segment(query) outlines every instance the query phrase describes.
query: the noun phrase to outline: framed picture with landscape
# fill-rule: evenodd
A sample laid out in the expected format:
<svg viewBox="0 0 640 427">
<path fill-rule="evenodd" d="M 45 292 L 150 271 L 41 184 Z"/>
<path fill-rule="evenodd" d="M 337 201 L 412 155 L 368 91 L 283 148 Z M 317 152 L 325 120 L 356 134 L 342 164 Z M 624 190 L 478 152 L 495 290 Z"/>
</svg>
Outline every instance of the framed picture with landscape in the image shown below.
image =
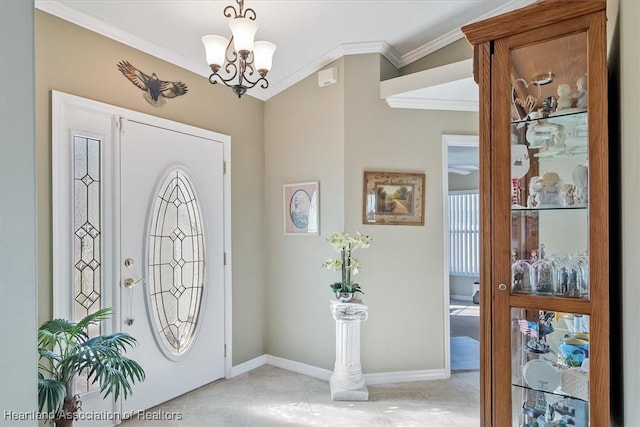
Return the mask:
<svg viewBox="0 0 640 427">
<path fill-rule="evenodd" d="M 425 173 L 388 172 L 374 171 L 364 171 L 363 206 L 363 224 L 386 225 L 424 225 L 425 193 Z"/>
<path fill-rule="evenodd" d="M 308 182 L 292 184 L 285 184 L 283 188 L 284 234 L 289 235 L 315 235 L 319 234 L 319 182 Z"/>
</svg>

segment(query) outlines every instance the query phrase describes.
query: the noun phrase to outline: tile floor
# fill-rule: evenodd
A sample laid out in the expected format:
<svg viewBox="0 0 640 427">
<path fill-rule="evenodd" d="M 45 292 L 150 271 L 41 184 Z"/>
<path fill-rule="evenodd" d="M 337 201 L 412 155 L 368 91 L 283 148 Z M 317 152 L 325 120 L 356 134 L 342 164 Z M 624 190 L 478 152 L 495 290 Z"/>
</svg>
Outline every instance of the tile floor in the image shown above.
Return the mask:
<svg viewBox="0 0 640 427">
<path fill-rule="evenodd" d="M 454 299 L 450 299 L 450 304 L 449 308 L 450 316 L 450 336 L 468 336 L 476 340 L 479 340 L 479 322 L 480 306 L 469 301 Z"/>
<path fill-rule="evenodd" d="M 224 380 L 208 385 L 147 411 L 145 418 L 154 418 L 154 414 L 180 414 L 181 420 L 164 421 L 134 418 L 120 425 L 124 427 L 217 427 L 328 426 L 358 427 L 393 426 L 440 427 L 479 427 L 479 372 L 453 373 L 452 379 L 369 386 L 369 402 L 340 402 L 331 400 L 328 382 L 264 364 L 256 369 L 228 380 Z"/>
</svg>

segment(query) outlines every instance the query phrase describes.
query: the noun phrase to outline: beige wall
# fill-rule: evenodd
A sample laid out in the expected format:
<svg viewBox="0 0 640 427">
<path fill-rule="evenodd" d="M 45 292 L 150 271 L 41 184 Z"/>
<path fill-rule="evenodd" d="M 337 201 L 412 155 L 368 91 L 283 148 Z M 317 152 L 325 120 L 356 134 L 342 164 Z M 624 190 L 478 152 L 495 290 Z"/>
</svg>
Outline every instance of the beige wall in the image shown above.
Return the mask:
<svg viewBox="0 0 640 427">
<path fill-rule="evenodd" d="M 640 180 L 640 145 L 638 141 L 640 110 L 640 83 L 638 77 L 640 73 L 640 56 L 638 45 L 640 38 L 640 3 L 636 0 L 621 0 L 619 21 L 621 70 L 620 70 L 621 102 L 621 165 L 622 186 L 621 190 L 622 200 L 622 297 L 622 302 L 624 333 L 623 337 L 625 425 L 632 426 L 640 423 L 640 334 L 638 334 L 638 307 L 640 307 L 640 287 L 638 283 L 638 271 L 640 248 L 640 194 L 638 187 Z M 612 254 L 613 259 L 618 255 Z"/>
<path fill-rule="evenodd" d="M 477 131 L 477 114 L 391 109 L 379 96 L 380 70 L 386 60 L 376 54 L 348 56 L 335 63 L 339 68 L 339 84 L 318 89 L 315 75 L 268 101 L 266 106 L 267 216 L 270 246 L 269 273 L 269 303 L 267 349 L 270 354 L 331 370 L 334 362 L 334 323 L 327 304 L 333 296 L 327 286 L 338 278 L 337 273 L 321 269 L 322 260 L 335 254 L 325 240 L 333 231 L 362 232 L 374 237 L 372 246 L 357 253 L 364 266 L 358 278 L 365 292 L 364 301 L 370 306 L 370 317 L 362 326 L 362 361 L 364 371 L 368 373 L 444 367 L 444 323 L 443 259 L 441 134 L 446 133 L 473 133 Z M 362 224 L 362 187 L 363 171 L 380 169 L 426 172 L 426 226 L 374 226 Z M 321 191 L 321 236 L 282 236 L 282 183 L 319 180 Z"/>
<path fill-rule="evenodd" d="M 467 298 L 471 298 L 474 293 L 474 282 L 479 281 L 479 277 L 457 276 L 449 276 L 450 284 L 450 289 L 449 294 L 453 296 L 459 296 Z"/>
<path fill-rule="evenodd" d="M 479 171 L 473 171 L 468 174 L 464 175 L 453 173 L 448 173 L 448 187 L 449 191 L 470 190 L 479 190 Z"/>
<path fill-rule="evenodd" d="M 323 260 L 333 255 L 325 239 L 332 230 L 342 230 L 344 226 L 344 132 L 344 74 L 343 59 L 329 65 L 338 68 L 338 83 L 324 87 L 318 87 L 316 73 L 266 102 L 265 111 L 265 147 L 266 167 L 265 184 L 266 204 L 265 219 L 269 245 L 267 337 L 267 353 L 276 356 L 328 369 L 333 365 L 334 325 L 327 305 L 331 296 L 328 286 L 334 278 L 330 272 L 321 268 Z M 320 235 L 283 235 L 283 184 L 319 181 L 320 197 Z"/>
<path fill-rule="evenodd" d="M 36 14 L 36 154 L 37 158 L 39 315 L 40 323 L 52 316 L 51 189 L 51 127 L 50 90 L 57 90 L 226 134 L 231 136 L 232 228 L 231 240 L 233 253 L 237 255 L 233 267 L 233 364 L 243 362 L 264 353 L 264 332 L 265 317 L 264 290 L 265 286 L 264 229 L 259 213 L 264 211 L 264 199 L 261 183 L 264 175 L 263 102 L 247 96 L 239 100 L 227 87 L 211 86 L 205 78 L 38 10 Z M 142 91 L 129 82 L 117 69 L 116 64 L 124 59 L 147 73 L 155 72 L 162 79 L 185 82 L 189 93 L 170 100 L 162 107 L 153 107 L 144 100 Z"/>
<path fill-rule="evenodd" d="M 388 59 L 383 56 L 380 61 L 380 81 L 391 79 L 400 76 L 400 70 L 395 67 Z"/>
<path fill-rule="evenodd" d="M 464 37 L 434 52 L 407 65 L 400 70 L 401 74 L 405 75 L 461 61 L 473 58 L 473 50 Z"/>
<path fill-rule="evenodd" d="M 377 372 L 444 368 L 444 320 L 447 313 L 444 306 L 443 212 L 442 205 L 444 198 L 442 176 L 442 134 L 477 134 L 478 116 L 473 113 L 402 109 L 392 109 L 379 96 L 379 55 L 359 55 L 346 57 L 345 125 L 345 161 L 346 165 L 345 182 L 346 200 L 351 202 L 345 205 L 346 227 L 348 231 L 360 230 L 375 239 L 372 247 L 363 252 L 361 258 L 365 265 L 360 280 L 365 285 L 366 301 L 370 308 L 369 320 L 363 325 L 362 350 L 363 368 L 369 372 Z M 362 183 L 364 170 L 381 170 L 422 172 L 426 174 L 425 226 L 362 225 Z"/>
</svg>

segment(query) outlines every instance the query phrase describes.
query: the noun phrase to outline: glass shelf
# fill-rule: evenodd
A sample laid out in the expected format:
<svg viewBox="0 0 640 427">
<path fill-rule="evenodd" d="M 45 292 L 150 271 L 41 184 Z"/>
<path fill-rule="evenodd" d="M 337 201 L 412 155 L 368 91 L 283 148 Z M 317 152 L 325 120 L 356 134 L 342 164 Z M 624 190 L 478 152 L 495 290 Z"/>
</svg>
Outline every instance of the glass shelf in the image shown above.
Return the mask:
<svg viewBox="0 0 640 427">
<path fill-rule="evenodd" d="M 582 401 L 588 403 L 588 400 L 583 399 L 579 397 L 568 394 L 564 392 L 560 389 L 557 389 L 551 392 L 544 390 L 532 388 L 522 384 L 512 383 L 512 386 L 522 389 L 534 392 L 541 392 L 546 394 L 563 398 L 569 398 L 573 400 L 577 400 Z"/>
<path fill-rule="evenodd" d="M 575 399 L 570 397 L 516 387 L 512 387 L 512 392 L 514 400 L 513 408 L 514 426 L 524 426 L 528 427 L 544 425 L 545 426 L 564 426 L 585 427 L 589 426 L 589 402 L 579 399 Z"/>
<path fill-rule="evenodd" d="M 525 119 L 517 120 L 511 122 L 512 125 L 518 125 L 522 126 L 523 124 L 530 123 L 537 121 L 548 121 L 559 124 L 573 124 L 586 123 L 588 116 L 586 109 L 582 109 L 570 108 L 571 109 L 561 110 L 550 113 L 544 113 L 544 116 L 538 117 L 534 112 L 529 114 Z M 529 117 L 533 115 L 535 117 Z"/>
<path fill-rule="evenodd" d="M 533 119 L 528 116 L 543 114 L 538 112 L 528 114 L 527 119 L 511 122 L 512 143 L 516 142 L 521 145 L 525 145 L 529 151 L 530 162 L 567 159 L 569 161 L 579 160 L 586 163 L 588 156 L 588 115 L 585 109 L 572 108 L 547 114 L 543 117 Z"/>
<path fill-rule="evenodd" d="M 558 423 L 563 420 L 569 425 L 585 427 L 589 425 L 588 413 L 590 396 L 589 391 L 590 316 L 576 312 L 570 313 L 551 310 L 515 308 L 511 308 L 511 377 L 512 413 L 514 417 L 514 426 L 532 425 L 539 417 Z M 559 424 L 545 424 L 555 426 Z"/>
<path fill-rule="evenodd" d="M 563 206 L 555 205 L 545 206 L 527 207 L 515 205 L 512 205 L 512 213 L 526 212 L 549 211 L 577 210 L 588 210 L 588 205 L 584 205 L 575 205 Z"/>
</svg>

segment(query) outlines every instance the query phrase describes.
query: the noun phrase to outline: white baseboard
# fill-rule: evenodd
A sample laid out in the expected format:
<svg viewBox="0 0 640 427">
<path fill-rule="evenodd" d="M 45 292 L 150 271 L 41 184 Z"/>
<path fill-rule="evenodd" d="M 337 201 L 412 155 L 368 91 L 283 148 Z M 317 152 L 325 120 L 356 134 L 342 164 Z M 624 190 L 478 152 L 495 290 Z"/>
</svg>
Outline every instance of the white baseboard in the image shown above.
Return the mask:
<svg viewBox="0 0 640 427">
<path fill-rule="evenodd" d="M 327 381 L 329 381 L 333 371 L 294 361 L 270 355 L 266 355 L 266 363 L 276 367 L 286 369 L 291 371 Z"/>
<path fill-rule="evenodd" d="M 429 369 L 429 370 L 401 371 L 365 374 L 365 383 L 368 385 L 409 382 L 433 380 L 450 378 L 445 369 Z"/>
<path fill-rule="evenodd" d="M 231 369 L 231 373 L 230 378 L 235 377 L 250 371 L 259 367 L 266 364 L 267 355 L 262 355 L 255 358 L 237 365 L 233 366 Z"/>
<path fill-rule="evenodd" d="M 290 360 L 275 356 L 265 354 L 233 367 L 231 377 L 237 376 L 266 364 L 326 381 L 330 380 L 332 371 L 303 363 Z M 450 378 L 445 369 L 430 369 L 428 370 L 402 371 L 375 373 L 365 374 L 365 382 L 369 385 L 433 380 Z"/>
</svg>

